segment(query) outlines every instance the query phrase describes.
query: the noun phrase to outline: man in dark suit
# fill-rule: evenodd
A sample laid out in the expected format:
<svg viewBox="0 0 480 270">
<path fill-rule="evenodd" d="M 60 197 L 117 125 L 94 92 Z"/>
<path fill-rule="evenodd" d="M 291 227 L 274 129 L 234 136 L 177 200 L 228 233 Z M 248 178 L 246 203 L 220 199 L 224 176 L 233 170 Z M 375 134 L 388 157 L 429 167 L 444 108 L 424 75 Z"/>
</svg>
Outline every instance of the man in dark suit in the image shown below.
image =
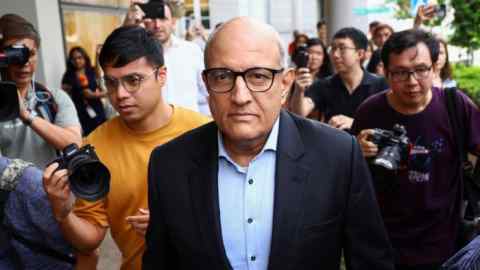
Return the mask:
<svg viewBox="0 0 480 270">
<path fill-rule="evenodd" d="M 224 24 L 213 34 L 206 46 L 204 80 L 210 93 L 209 104 L 215 122 L 198 128 L 154 150 L 149 164 L 149 194 L 150 222 L 146 237 L 147 246 L 143 259 L 143 269 L 338 269 L 343 249 L 348 269 L 393 269 L 391 250 L 378 209 L 367 167 L 355 139 L 348 134 L 318 123 L 301 118 L 280 109 L 294 79 L 294 70 L 282 68 L 284 53 L 278 33 L 269 26 L 247 18 L 236 18 Z"/>
</svg>

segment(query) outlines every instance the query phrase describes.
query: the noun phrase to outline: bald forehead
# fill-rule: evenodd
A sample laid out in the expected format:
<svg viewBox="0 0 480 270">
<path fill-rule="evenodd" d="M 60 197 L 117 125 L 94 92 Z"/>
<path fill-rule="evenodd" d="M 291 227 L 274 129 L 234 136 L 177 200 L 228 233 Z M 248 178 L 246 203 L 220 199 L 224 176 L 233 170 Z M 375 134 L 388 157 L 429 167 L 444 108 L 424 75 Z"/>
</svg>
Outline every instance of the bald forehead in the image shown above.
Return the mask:
<svg viewBox="0 0 480 270">
<path fill-rule="evenodd" d="M 262 22 L 246 17 L 240 17 L 231 20 L 225 23 L 213 32 L 207 43 L 205 50 L 205 65 L 208 66 L 209 56 L 214 56 L 212 50 L 216 50 L 217 47 L 233 43 L 243 49 L 247 50 L 251 47 L 259 47 L 267 45 L 270 50 L 275 50 L 280 64 L 283 65 L 283 60 L 284 54 L 279 33 L 272 27 Z"/>
</svg>

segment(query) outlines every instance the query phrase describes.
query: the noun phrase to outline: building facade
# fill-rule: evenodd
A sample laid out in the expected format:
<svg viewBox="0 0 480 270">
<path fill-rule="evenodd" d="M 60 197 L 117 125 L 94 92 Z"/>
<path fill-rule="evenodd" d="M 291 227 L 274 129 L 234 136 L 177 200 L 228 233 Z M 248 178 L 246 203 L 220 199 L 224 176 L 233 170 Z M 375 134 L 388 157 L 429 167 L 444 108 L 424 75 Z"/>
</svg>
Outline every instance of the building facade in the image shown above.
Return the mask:
<svg viewBox="0 0 480 270">
<path fill-rule="evenodd" d="M 51 87 L 60 87 L 61 76 L 65 70 L 65 58 L 70 48 L 77 46 L 81 46 L 86 49 L 94 64 L 97 49 L 103 42 L 107 35 L 121 24 L 127 11 L 130 0 L 3 0 L 0 9 L 0 16 L 9 13 L 16 13 L 26 18 L 36 26 L 42 39 L 38 71 L 35 78 Z M 368 6 L 368 0 L 342 0 L 338 1 L 328 0 L 183 0 L 187 15 L 181 19 L 177 31 L 180 36 L 184 35 L 187 21 L 200 21 L 207 29 L 236 16 L 247 16 L 254 17 L 272 25 L 279 31 L 286 46 L 292 39 L 292 33 L 295 29 L 312 36 L 316 36 L 316 22 L 321 19 L 326 19 L 330 34 L 342 27 L 354 25 L 366 31 L 369 18 L 360 11 Z"/>
</svg>

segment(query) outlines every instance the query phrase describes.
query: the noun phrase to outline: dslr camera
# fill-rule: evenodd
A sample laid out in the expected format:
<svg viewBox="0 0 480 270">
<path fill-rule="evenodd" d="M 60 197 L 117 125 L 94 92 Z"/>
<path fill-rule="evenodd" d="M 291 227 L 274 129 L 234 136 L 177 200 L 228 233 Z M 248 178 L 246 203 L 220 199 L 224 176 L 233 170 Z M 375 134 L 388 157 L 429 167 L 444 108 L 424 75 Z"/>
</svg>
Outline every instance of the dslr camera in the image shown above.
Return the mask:
<svg viewBox="0 0 480 270">
<path fill-rule="evenodd" d="M 373 160 L 373 164 L 377 165 L 389 170 L 395 170 L 399 169 L 401 163 L 407 160 L 410 148 L 410 142 L 406 134 L 406 130 L 404 126 L 396 124 L 392 130 L 374 129 L 374 133 L 370 136 L 369 140 L 378 146 L 379 150 L 378 154 Z"/>
<path fill-rule="evenodd" d="M 7 47 L 2 51 L 0 51 L 0 68 L 4 68 L 11 64 L 22 65 L 23 65 L 28 62 L 30 56 L 30 52 L 28 48 L 26 46 L 22 45 L 12 45 Z"/>
<path fill-rule="evenodd" d="M 155 19 L 157 18 L 164 19 L 165 17 L 165 11 L 164 7 L 165 5 L 164 0 L 151 0 L 147 3 L 143 4 L 137 4 L 140 8 L 145 14 L 145 18 Z"/>
<path fill-rule="evenodd" d="M 18 117 L 19 113 L 20 106 L 18 98 L 17 88 L 15 83 L 11 82 L 3 81 L 4 78 L 1 78 L 1 76 L 5 75 L 4 70 L 11 64 L 19 65 L 23 65 L 28 62 L 30 55 L 30 51 L 26 46 L 22 45 L 12 45 L 3 49 L 3 51 L 0 51 L 0 90 L 2 94 L 2 98 L 0 100 L 0 122 L 12 120 Z"/>
<path fill-rule="evenodd" d="M 298 47 L 297 47 L 293 54 L 292 60 L 298 68 L 306 68 L 308 65 L 309 58 L 309 54 L 307 49 L 307 45 L 306 44 L 302 44 Z"/>
<path fill-rule="evenodd" d="M 59 166 L 57 170 L 66 169 L 69 171 L 69 182 L 71 191 L 78 197 L 90 201 L 96 201 L 106 196 L 110 188 L 110 173 L 108 169 L 104 164 L 100 162 L 94 150 L 94 147 L 90 145 L 86 145 L 80 148 L 75 144 L 70 144 L 63 149 L 57 159 L 50 163 L 58 162 Z"/>
</svg>

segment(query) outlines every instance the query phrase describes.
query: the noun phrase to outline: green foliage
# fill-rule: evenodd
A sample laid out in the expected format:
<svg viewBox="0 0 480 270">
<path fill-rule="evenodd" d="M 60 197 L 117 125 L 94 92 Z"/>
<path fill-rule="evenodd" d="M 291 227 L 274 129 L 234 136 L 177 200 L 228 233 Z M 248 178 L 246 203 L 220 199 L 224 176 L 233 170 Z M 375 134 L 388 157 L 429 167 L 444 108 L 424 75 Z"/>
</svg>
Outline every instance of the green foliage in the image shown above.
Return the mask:
<svg viewBox="0 0 480 270">
<path fill-rule="evenodd" d="M 480 66 L 469 67 L 462 65 L 455 65 L 453 69 L 453 78 L 458 82 L 458 88 L 464 91 L 476 104 L 480 105 Z"/>
<path fill-rule="evenodd" d="M 412 17 L 410 13 L 410 0 L 397 0 L 397 7 L 398 7 L 396 11 L 395 16 L 398 19 L 405 19 L 412 18 Z"/>
<path fill-rule="evenodd" d="M 480 49 L 480 0 L 451 0 L 451 4 L 455 11 L 454 21 L 452 22 L 452 26 L 455 30 L 453 35 L 450 40 L 450 44 L 462 47 L 472 50 Z"/>
</svg>

